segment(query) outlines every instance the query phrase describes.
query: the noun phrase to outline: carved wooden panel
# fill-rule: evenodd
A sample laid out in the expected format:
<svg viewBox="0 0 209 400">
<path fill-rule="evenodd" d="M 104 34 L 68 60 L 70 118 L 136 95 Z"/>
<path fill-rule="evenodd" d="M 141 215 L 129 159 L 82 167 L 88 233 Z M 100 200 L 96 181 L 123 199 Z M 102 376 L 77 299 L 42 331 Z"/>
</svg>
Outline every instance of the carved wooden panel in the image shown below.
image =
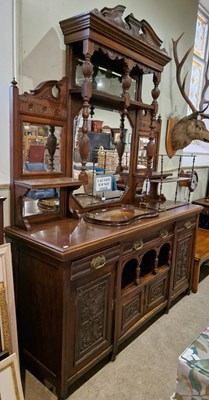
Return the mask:
<svg viewBox="0 0 209 400">
<path fill-rule="evenodd" d="M 29 93 L 25 92 L 25 93 L 19 96 L 19 114 L 29 115 L 47 118 L 53 117 L 62 120 L 66 120 L 67 113 L 66 104 L 67 82 L 66 78 L 61 79 L 63 80 L 57 81 L 53 80 L 41 83 L 37 88 L 33 90 Z M 15 86 L 16 82 L 11 82 Z"/>
<path fill-rule="evenodd" d="M 146 311 L 147 310 L 148 310 L 155 307 L 159 304 L 163 302 L 167 298 L 168 300 L 168 271 L 167 273 L 162 275 L 159 280 L 158 278 L 155 279 L 158 279 L 146 287 L 145 301 L 144 299 Z"/>
<path fill-rule="evenodd" d="M 122 314 L 121 327 L 121 331 L 125 330 L 129 327 L 142 316 L 143 312 L 143 305 L 142 300 L 143 302 L 142 290 L 140 290 L 140 292 L 136 295 L 124 303 L 122 307 Z"/>
<path fill-rule="evenodd" d="M 110 330 L 108 324 L 108 320 L 112 303 L 111 290 L 111 273 L 105 275 L 101 278 L 96 280 L 92 283 L 78 287 L 76 291 L 76 310 L 75 314 L 76 318 L 75 337 L 75 362 L 81 361 L 83 357 L 104 345 L 108 345 L 111 339 Z"/>
<path fill-rule="evenodd" d="M 191 256 L 192 244 L 193 240 L 192 231 L 191 234 L 185 237 L 185 235 L 180 235 L 178 239 L 177 240 L 176 263 L 175 273 L 174 277 L 173 288 L 175 290 L 177 290 L 179 286 L 189 283 L 190 267 Z"/>
</svg>

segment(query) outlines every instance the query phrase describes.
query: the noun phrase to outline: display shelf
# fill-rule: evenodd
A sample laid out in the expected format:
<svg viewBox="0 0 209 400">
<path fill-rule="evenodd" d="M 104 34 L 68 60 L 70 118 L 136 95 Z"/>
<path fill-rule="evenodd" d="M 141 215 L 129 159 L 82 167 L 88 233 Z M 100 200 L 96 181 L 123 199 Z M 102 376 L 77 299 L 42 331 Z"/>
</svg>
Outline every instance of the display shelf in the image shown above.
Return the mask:
<svg viewBox="0 0 209 400">
<path fill-rule="evenodd" d="M 66 187 L 72 188 L 72 190 L 79 188 L 82 183 L 82 182 L 73 178 L 63 177 L 62 178 L 58 178 L 38 179 L 18 180 L 15 180 L 14 183 L 17 186 L 28 189 L 28 190 L 35 189 L 59 188 Z"/>
</svg>

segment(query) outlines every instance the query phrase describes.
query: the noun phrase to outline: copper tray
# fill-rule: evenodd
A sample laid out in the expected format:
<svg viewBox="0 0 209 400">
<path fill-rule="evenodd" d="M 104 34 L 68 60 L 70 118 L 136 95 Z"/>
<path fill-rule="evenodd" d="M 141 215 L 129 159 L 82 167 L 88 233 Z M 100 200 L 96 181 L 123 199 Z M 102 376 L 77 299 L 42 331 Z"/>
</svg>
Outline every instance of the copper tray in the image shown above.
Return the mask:
<svg viewBox="0 0 209 400">
<path fill-rule="evenodd" d="M 158 216 L 158 211 L 152 211 L 143 209 L 129 205 L 122 205 L 124 206 L 99 209 L 91 211 L 84 214 L 84 220 L 88 222 L 104 225 L 114 226 L 118 226 L 130 224 L 134 221 L 145 218 L 149 218 Z"/>
</svg>

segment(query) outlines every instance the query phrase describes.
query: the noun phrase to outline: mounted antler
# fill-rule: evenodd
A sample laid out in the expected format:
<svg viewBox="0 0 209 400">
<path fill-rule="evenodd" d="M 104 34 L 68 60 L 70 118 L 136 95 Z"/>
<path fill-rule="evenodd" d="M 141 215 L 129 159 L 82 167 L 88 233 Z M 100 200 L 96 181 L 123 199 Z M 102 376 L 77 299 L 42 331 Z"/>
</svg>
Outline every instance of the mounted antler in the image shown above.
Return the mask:
<svg viewBox="0 0 209 400">
<path fill-rule="evenodd" d="M 207 90 L 209 86 L 209 80 L 208 76 L 209 70 L 209 59 L 208 57 L 207 65 L 205 69 L 205 81 L 202 92 L 200 103 L 200 108 L 201 108 L 205 105 L 203 104 L 208 104 L 209 106 L 209 101 L 205 99 L 205 97 Z M 209 115 L 208 116 L 209 118 Z"/>
<path fill-rule="evenodd" d="M 203 110 L 197 111 L 185 91 L 185 85 L 188 72 L 186 74 L 182 83 L 181 80 L 181 73 L 182 67 L 191 51 L 193 48 L 193 46 L 187 50 L 181 61 L 179 61 L 177 50 L 178 43 L 184 34 L 181 34 L 179 38 L 175 42 L 172 38 L 173 46 L 173 50 L 174 58 L 176 66 L 176 78 L 179 89 L 183 97 L 193 112 L 190 115 L 183 118 L 173 125 L 171 129 L 167 129 L 166 142 L 166 147 L 167 153 L 170 158 L 175 154 L 177 150 L 182 149 L 189 145 L 193 140 L 199 140 L 209 142 L 209 132 L 206 127 L 203 121 L 196 119 L 200 116 L 205 118 L 209 118 L 209 115 L 204 113 L 208 106 Z M 206 79 L 206 83 L 209 84 L 209 80 Z M 205 104 L 209 102 L 204 101 Z"/>
</svg>

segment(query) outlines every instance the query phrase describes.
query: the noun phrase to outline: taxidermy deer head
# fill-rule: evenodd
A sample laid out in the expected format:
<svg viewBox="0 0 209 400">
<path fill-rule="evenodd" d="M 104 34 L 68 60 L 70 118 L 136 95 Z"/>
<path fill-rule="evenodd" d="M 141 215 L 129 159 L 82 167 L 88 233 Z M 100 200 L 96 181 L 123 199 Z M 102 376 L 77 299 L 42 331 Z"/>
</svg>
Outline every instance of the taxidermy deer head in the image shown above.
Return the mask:
<svg viewBox="0 0 209 400">
<path fill-rule="evenodd" d="M 185 92 L 185 85 L 187 74 L 184 78 L 183 82 L 181 82 L 181 73 L 182 67 L 189 54 L 193 47 L 189 48 L 180 62 L 179 61 L 177 53 L 177 46 L 179 41 L 183 35 L 183 33 L 175 42 L 172 38 L 173 46 L 173 50 L 174 58 L 176 66 L 176 78 L 178 86 L 183 97 L 191 109 L 193 113 L 181 119 L 170 128 L 172 129 L 167 129 L 166 140 L 166 150 L 169 157 L 173 157 L 177 150 L 182 149 L 189 145 L 193 140 L 199 140 L 209 142 L 209 132 L 206 127 L 204 122 L 197 117 L 205 118 L 209 118 L 209 114 L 204 114 L 204 113 L 208 106 L 202 111 L 197 111 Z M 209 104 L 204 98 L 206 90 L 209 85 L 209 79 L 207 79 L 207 74 L 209 67 L 209 62 L 208 60 L 205 76 L 205 84 L 202 92 L 202 96 L 200 104 L 201 106 L 204 104 Z"/>
</svg>

